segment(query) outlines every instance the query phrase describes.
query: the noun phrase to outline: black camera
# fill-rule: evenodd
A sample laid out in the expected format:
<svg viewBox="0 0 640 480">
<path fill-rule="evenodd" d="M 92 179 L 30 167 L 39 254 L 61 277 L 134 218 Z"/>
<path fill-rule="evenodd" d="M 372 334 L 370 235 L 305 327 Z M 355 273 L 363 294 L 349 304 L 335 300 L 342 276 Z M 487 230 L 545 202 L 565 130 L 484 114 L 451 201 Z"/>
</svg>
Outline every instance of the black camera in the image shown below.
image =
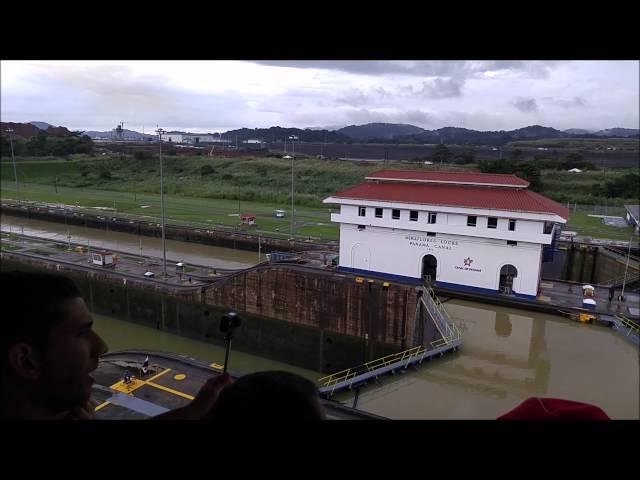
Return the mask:
<svg viewBox="0 0 640 480">
<path fill-rule="evenodd" d="M 229 312 L 229 313 L 222 315 L 220 323 L 220 331 L 225 334 L 230 335 L 234 330 L 240 326 L 242 322 L 240 317 L 234 312 Z"/>
<path fill-rule="evenodd" d="M 240 317 L 234 312 L 229 312 L 229 313 L 222 315 L 220 323 L 220 331 L 225 334 L 225 338 L 226 348 L 224 365 L 223 372 L 227 373 L 229 354 L 230 350 L 233 331 L 240 326 L 242 322 Z"/>
</svg>

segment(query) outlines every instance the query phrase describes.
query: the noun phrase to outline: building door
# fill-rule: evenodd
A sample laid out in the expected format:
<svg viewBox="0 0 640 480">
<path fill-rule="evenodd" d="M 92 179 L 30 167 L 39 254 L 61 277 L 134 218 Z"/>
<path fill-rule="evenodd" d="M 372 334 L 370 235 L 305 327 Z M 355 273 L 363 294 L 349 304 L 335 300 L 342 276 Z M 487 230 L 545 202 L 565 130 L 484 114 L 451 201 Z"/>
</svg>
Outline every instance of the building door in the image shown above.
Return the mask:
<svg viewBox="0 0 640 480">
<path fill-rule="evenodd" d="M 511 295 L 513 292 L 513 282 L 515 277 L 517 277 L 517 269 L 513 265 L 507 264 L 502 267 L 500 271 L 499 289 L 499 293 Z"/>
<path fill-rule="evenodd" d="M 437 258 L 433 255 L 430 254 L 423 257 L 422 264 L 422 280 L 426 283 L 431 283 L 436 281 L 437 267 Z"/>
</svg>

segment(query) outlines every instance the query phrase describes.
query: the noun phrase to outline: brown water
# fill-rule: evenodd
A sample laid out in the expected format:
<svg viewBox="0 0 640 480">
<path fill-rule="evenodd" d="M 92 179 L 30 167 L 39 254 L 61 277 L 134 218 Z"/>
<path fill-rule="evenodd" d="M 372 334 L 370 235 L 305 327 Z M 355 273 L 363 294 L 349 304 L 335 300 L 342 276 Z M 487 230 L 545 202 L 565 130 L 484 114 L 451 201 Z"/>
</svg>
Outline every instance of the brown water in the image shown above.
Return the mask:
<svg viewBox="0 0 640 480">
<path fill-rule="evenodd" d="M 51 222 L 23 218 L 6 215 L 1 215 L 0 220 L 2 232 L 10 232 L 67 242 L 70 234 L 70 242 L 97 248 L 122 251 L 135 255 L 162 257 L 161 239 L 157 238 L 71 225 L 67 226 L 63 223 Z M 167 260 L 178 261 L 224 269 L 245 268 L 258 263 L 258 253 L 248 251 L 170 240 L 166 240 Z"/>
<path fill-rule="evenodd" d="M 611 330 L 603 327 L 579 324 L 553 316 L 462 301 L 449 301 L 445 306 L 454 321 L 462 326 L 464 343 L 459 352 L 426 363 L 405 373 L 381 378 L 380 384 L 362 389 L 357 405 L 360 409 L 395 419 L 493 419 L 531 396 L 555 397 L 587 402 L 598 405 L 614 419 L 639 419 L 638 349 Z M 107 341 L 111 351 L 128 348 L 144 348 L 188 354 L 206 361 L 223 363 L 225 351 L 222 347 L 104 316 L 95 315 L 96 329 Z M 274 369 L 293 371 L 314 381 L 323 375 L 319 373 L 233 350 L 230 359 L 230 368 L 247 372 Z M 334 397 L 350 406 L 353 402 L 353 392 L 344 392 Z"/>
<path fill-rule="evenodd" d="M 225 356 L 225 347 L 187 338 L 155 329 L 106 316 L 94 314 L 94 328 L 102 337 L 106 341 L 111 352 L 128 349 L 145 349 L 186 354 L 204 361 L 223 364 Z M 232 348 L 229 357 L 229 367 L 230 371 L 249 372 L 271 370 L 284 370 L 299 374 L 313 381 L 317 380 L 321 375 L 315 372 L 272 360 L 237 351 Z"/>
<path fill-rule="evenodd" d="M 451 318 L 463 328 L 463 345 L 458 352 L 422 365 L 404 374 L 384 378 L 379 386 L 362 389 L 357 408 L 396 419 L 493 419 L 509 410 L 527 398 L 534 396 L 562 398 L 599 405 L 613 419 L 639 419 L 639 349 L 608 328 L 577 323 L 554 316 L 457 300 L 445 304 Z M 354 393 L 343 393 L 335 397 L 352 405 Z"/>
</svg>

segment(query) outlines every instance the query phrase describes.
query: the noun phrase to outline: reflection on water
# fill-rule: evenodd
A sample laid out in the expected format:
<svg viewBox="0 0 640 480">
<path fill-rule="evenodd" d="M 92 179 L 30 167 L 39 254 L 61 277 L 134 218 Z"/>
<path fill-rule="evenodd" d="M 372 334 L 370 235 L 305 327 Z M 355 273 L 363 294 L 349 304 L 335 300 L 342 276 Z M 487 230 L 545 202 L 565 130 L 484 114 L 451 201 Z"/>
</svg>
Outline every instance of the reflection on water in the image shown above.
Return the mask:
<svg viewBox="0 0 640 480">
<path fill-rule="evenodd" d="M 71 242 L 83 245 L 88 245 L 92 248 L 112 249 L 138 255 L 162 257 L 161 239 L 157 238 L 80 226 L 66 225 L 62 223 L 52 222 L 2 215 L 1 220 L 1 231 L 6 232 L 11 232 L 66 242 L 71 234 Z M 170 240 L 166 240 L 167 259 L 224 269 L 245 268 L 258 263 L 258 253 L 248 251 Z"/>
<path fill-rule="evenodd" d="M 107 343 L 111 352 L 128 349 L 146 349 L 158 351 L 173 352 L 190 355 L 201 360 L 223 364 L 225 356 L 225 347 L 195 340 L 125 321 L 97 314 L 93 314 L 95 329 Z M 229 360 L 229 367 L 230 371 L 249 372 L 271 370 L 284 370 L 299 374 L 315 382 L 322 375 L 316 372 L 300 368 L 280 362 L 240 352 L 232 348 Z"/>
<path fill-rule="evenodd" d="M 382 379 L 380 385 L 362 389 L 358 402 L 358 408 L 392 418 L 422 419 L 492 419 L 509 410 L 528 397 L 535 396 L 558 397 L 597 404 L 613 418 L 639 418 L 638 349 L 607 328 L 573 323 L 558 317 L 460 301 L 452 301 L 445 304 L 450 316 L 463 330 L 463 345 L 459 352 L 425 364 L 406 373 Z M 350 404 L 354 394 L 342 393 L 336 398 Z"/>
</svg>

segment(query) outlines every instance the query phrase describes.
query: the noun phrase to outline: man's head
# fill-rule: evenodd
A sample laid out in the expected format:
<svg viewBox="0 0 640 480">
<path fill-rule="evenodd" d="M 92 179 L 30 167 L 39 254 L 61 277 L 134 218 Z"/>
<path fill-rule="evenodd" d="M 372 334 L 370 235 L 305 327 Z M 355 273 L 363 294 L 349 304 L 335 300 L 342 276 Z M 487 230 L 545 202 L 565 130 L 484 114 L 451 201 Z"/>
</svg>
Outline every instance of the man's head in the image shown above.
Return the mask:
<svg viewBox="0 0 640 480">
<path fill-rule="evenodd" d="M 6 410 L 22 400 L 22 406 L 41 415 L 61 413 L 85 405 L 90 396 L 93 379 L 91 375 L 97 366 L 99 356 L 107 351 L 106 343 L 92 330 L 93 320 L 74 282 L 63 276 L 51 274 L 19 272 L 1 272 L 0 285 L 5 300 L 3 324 L 0 330 L 0 379 L 3 392 L 0 398 L 0 406 Z M 5 410 L 4 415 L 12 415 Z"/>
<path fill-rule="evenodd" d="M 324 418 L 325 414 L 319 399 L 317 388 L 312 382 L 296 374 L 280 371 L 267 371 L 245 375 L 223 389 L 214 407 L 211 418 L 221 420 L 319 420 Z"/>
</svg>

